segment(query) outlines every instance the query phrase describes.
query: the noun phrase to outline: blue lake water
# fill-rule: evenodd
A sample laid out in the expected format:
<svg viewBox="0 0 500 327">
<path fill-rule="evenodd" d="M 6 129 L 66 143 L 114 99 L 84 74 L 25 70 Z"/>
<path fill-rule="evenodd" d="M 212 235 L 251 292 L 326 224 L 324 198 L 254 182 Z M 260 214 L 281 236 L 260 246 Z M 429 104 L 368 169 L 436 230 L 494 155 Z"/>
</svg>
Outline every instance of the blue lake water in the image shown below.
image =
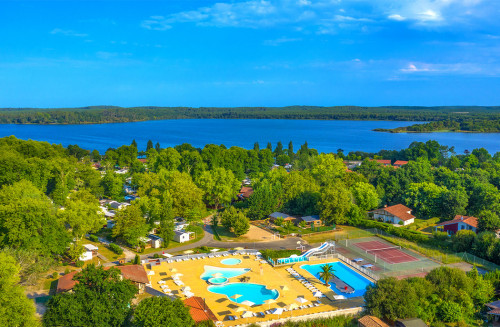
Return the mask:
<svg viewBox="0 0 500 327">
<path fill-rule="evenodd" d="M 342 263 L 337 261 L 335 262 L 327 263 L 332 266 L 334 270 L 334 275 L 338 278 L 343 281 L 354 289 L 354 293 L 350 294 L 343 293 L 331 282 L 330 287 L 336 294 L 343 295 L 348 298 L 362 296 L 365 294 L 367 285 L 373 284 L 369 280 L 348 267 Z M 319 276 L 321 271 L 321 267 L 326 264 L 316 264 L 314 265 L 302 265 L 301 268 L 307 271 L 312 275 L 321 281 L 324 282 Z"/>
<path fill-rule="evenodd" d="M 382 149 L 395 150 L 406 148 L 414 141 L 436 140 L 441 144 L 455 147 L 457 153 L 461 153 L 466 149 L 470 150 L 484 146 L 491 154 L 500 151 L 500 134 L 476 133 L 402 133 L 394 134 L 371 131 L 375 128 L 392 128 L 411 125 L 416 122 L 370 121 L 344 121 L 308 120 L 263 120 L 249 119 L 235 120 L 213 119 L 188 119 L 186 120 L 165 120 L 129 123 L 78 125 L 0 125 L 0 137 L 14 135 L 21 139 L 30 139 L 66 145 L 77 144 L 83 148 L 91 150 L 96 149 L 103 153 L 109 148 L 131 143 L 133 139 L 137 140 L 140 149 L 145 149 L 148 140 L 159 143 L 163 148 L 189 142 L 196 147 L 202 147 L 206 144 L 223 144 L 227 146 L 240 146 L 248 149 L 253 147 L 254 142 L 259 142 L 262 149 L 269 141 L 275 146 L 278 141 L 282 141 L 285 148 L 292 140 L 296 151 L 306 140 L 310 148 L 314 148 L 321 152 L 335 152 L 340 148 L 346 152 L 353 151 L 377 152 Z"/>
</svg>

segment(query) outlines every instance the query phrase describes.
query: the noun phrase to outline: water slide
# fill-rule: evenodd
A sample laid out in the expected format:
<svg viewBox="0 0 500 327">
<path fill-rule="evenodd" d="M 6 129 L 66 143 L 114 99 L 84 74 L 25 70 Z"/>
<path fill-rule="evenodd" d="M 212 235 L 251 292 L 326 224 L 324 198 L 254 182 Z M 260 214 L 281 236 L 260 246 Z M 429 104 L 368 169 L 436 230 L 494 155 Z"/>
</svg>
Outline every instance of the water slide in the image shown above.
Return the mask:
<svg viewBox="0 0 500 327">
<path fill-rule="evenodd" d="M 326 253 L 330 249 L 335 247 L 335 242 L 325 242 L 320 246 L 316 248 L 313 248 L 307 251 L 300 256 L 304 257 L 308 257 L 314 255 L 322 254 Z"/>
</svg>

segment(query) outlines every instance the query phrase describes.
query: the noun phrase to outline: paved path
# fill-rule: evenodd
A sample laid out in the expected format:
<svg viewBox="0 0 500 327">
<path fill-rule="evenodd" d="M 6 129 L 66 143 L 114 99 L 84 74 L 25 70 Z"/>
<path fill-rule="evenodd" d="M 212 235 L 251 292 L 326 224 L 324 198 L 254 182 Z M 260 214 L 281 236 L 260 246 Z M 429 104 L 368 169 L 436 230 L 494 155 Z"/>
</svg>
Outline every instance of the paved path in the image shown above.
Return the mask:
<svg viewBox="0 0 500 327">
<path fill-rule="evenodd" d="M 241 247 L 255 249 L 295 249 L 297 246 L 297 242 L 300 241 L 303 245 L 307 246 L 306 241 L 298 237 L 294 237 L 273 241 L 249 242 L 225 242 L 214 240 L 213 236 L 213 231 L 210 225 L 205 225 L 203 228 L 205 233 L 203 238 L 197 242 L 181 246 L 166 250 L 162 250 L 145 255 L 141 255 L 141 259 L 152 258 L 155 253 L 159 254 L 166 253 L 176 253 L 202 246 L 218 248 L 230 248 Z"/>
</svg>

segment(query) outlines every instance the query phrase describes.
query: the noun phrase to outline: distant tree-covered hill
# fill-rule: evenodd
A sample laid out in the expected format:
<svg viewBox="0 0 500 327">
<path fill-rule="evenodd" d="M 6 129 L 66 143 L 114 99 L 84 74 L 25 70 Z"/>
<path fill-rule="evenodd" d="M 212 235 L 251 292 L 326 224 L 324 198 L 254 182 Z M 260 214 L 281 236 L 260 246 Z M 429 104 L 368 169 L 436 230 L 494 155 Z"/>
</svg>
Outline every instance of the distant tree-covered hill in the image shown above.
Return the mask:
<svg viewBox="0 0 500 327">
<path fill-rule="evenodd" d="M 84 124 L 130 122 L 169 119 L 303 119 L 326 120 L 379 120 L 402 121 L 424 121 L 429 123 L 416 125 L 389 130 L 378 130 L 394 132 L 425 132 L 441 130 L 457 131 L 500 132 L 500 106 L 482 107 L 477 106 L 469 107 L 454 106 L 438 107 L 409 107 L 399 106 L 377 107 L 342 106 L 324 107 L 310 106 L 266 107 L 236 107 L 232 108 L 210 107 L 193 108 L 189 107 L 139 107 L 92 106 L 79 108 L 0 108 L 0 124 Z"/>
</svg>

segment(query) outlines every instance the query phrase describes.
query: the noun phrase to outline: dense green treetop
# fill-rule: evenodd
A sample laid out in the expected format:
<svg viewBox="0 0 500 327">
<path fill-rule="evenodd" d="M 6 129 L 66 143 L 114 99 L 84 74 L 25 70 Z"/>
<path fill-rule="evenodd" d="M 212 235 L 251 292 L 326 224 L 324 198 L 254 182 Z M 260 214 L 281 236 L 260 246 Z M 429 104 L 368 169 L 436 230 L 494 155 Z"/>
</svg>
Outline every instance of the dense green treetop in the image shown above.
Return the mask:
<svg viewBox="0 0 500 327">
<path fill-rule="evenodd" d="M 74 287 L 72 292 L 60 293 L 51 298 L 47 304 L 47 311 L 44 315 L 43 320 L 43 325 L 49 327 L 69 326 L 108 327 L 117 327 L 122 326 L 131 313 L 131 302 L 138 290 L 131 281 L 121 278 L 119 270 L 113 268 L 106 270 L 102 267 L 97 267 L 90 265 L 76 275 L 72 278 L 78 282 Z"/>
<path fill-rule="evenodd" d="M 33 301 L 27 298 L 22 287 L 18 285 L 20 279 L 19 276 L 20 268 L 15 259 L 15 258 L 3 252 L 0 252 L 0 326 L 25 327 L 35 327 L 40 325 L 35 315 L 35 307 Z"/>
</svg>

